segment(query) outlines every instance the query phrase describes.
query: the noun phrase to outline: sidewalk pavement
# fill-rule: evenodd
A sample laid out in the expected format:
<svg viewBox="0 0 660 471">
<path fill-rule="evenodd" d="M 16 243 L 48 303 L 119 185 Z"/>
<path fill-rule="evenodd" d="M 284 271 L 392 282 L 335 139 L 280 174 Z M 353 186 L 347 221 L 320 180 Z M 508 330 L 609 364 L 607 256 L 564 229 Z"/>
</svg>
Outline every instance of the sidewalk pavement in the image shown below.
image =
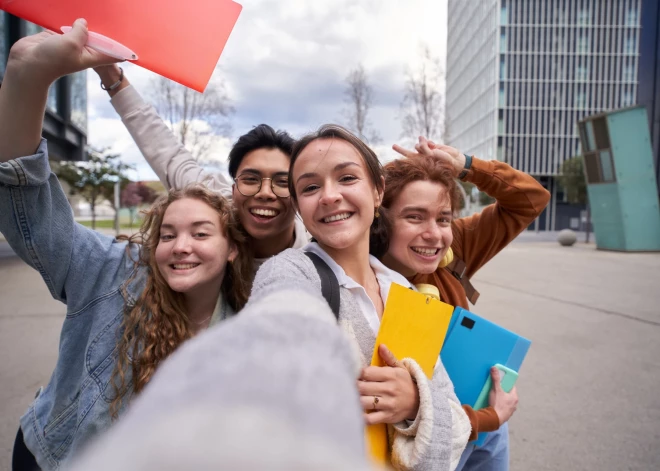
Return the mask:
<svg viewBox="0 0 660 471">
<path fill-rule="evenodd" d="M 634 254 L 597 251 L 593 244 L 579 243 L 572 247 L 562 247 L 556 242 L 530 242 L 524 238 L 512 244 L 483 268 L 472 280 L 482 296 L 473 311 L 531 339 L 532 346 L 521 371 L 518 386 L 520 401 L 518 410 L 511 420 L 511 471 L 629 470 L 644 471 L 660 469 L 660 396 L 657 391 L 660 380 L 660 254 Z M 13 256 L 0 260 L 0 356 L 6 360 L 0 364 L 0 470 L 9 469 L 10 453 L 18 421 L 39 386 L 47 382 L 57 357 L 59 333 L 65 312 L 63 304 L 53 301 L 38 274 Z"/>
</svg>

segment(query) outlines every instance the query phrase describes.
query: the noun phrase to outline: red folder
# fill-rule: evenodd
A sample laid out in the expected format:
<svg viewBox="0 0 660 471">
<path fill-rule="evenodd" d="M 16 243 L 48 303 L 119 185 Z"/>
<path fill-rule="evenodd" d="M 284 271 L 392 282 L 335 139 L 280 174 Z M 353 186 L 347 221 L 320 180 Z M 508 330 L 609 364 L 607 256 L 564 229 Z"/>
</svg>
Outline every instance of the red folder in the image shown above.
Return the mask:
<svg viewBox="0 0 660 471">
<path fill-rule="evenodd" d="M 225 45 L 242 9 L 241 5 L 229 0 L 4 0 L 0 0 L 0 9 L 50 30 L 58 32 L 62 26 L 71 26 L 77 18 L 86 18 L 89 30 L 111 38 L 135 52 L 139 59 L 134 63 L 203 93 L 209 81 Z"/>
</svg>

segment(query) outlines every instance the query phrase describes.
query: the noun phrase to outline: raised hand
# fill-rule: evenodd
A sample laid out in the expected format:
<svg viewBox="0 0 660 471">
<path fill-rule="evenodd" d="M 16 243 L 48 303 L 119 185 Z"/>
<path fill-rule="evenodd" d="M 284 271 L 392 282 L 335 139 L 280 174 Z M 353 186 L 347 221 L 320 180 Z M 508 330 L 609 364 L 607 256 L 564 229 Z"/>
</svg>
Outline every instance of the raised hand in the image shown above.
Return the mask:
<svg viewBox="0 0 660 471">
<path fill-rule="evenodd" d="M 32 82 L 50 84 L 60 77 L 89 68 L 120 62 L 85 45 L 88 38 L 87 22 L 83 19 L 78 19 L 74 23 L 71 31 L 62 35 L 47 31 L 20 39 L 12 47 L 10 51 L 7 69 L 20 70 L 23 77 L 30 77 Z"/>
<path fill-rule="evenodd" d="M 420 155 L 431 156 L 447 163 L 453 167 L 455 172 L 455 176 L 458 176 L 464 169 L 466 158 L 459 150 L 450 146 L 433 143 L 420 135 L 418 142 L 415 146 L 415 151 L 409 150 L 395 144 L 392 146 L 394 150 L 405 157 L 412 158 Z"/>
<path fill-rule="evenodd" d="M 364 368 L 358 381 L 361 405 L 365 411 L 365 420 L 367 424 L 390 423 L 397 423 L 406 419 L 415 419 L 419 406 L 419 393 L 416 385 L 407 369 L 399 364 L 395 357 L 385 345 L 379 345 L 379 355 L 387 366 L 382 367 L 372 366 Z"/>
<path fill-rule="evenodd" d="M 83 20 L 77 20 L 70 32 L 60 35 L 50 32 L 45 32 L 20 39 L 11 48 L 0 93 L 0 159 L 0 163 L 19 157 L 34 154 L 40 142 L 43 119 L 49 86 L 59 77 L 93 67 L 118 61 L 85 46 L 88 36 L 87 23 Z"/>
</svg>

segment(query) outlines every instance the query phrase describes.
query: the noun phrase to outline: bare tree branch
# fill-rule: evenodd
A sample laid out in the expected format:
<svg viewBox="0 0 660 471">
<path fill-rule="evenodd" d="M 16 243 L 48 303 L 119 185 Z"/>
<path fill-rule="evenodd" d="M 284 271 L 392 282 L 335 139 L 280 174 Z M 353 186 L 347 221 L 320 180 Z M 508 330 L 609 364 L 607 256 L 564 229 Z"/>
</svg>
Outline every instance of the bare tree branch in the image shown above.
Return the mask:
<svg viewBox="0 0 660 471">
<path fill-rule="evenodd" d="M 346 78 L 345 101 L 346 106 L 343 113 L 348 121 L 347 127 L 360 136 L 370 141 L 372 144 L 380 141 L 380 137 L 377 132 L 372 127 L 368 119 L 368 115 L 373 103 L 373 89 L 369 83 L 368 77 L 362 64 L 359 64 L 356 68 L 352 70 Z"/>
<path fill-rule="evenodd" d="M 155 107 L 183 145 L 188 149 L 197 160 L 201 161 L 209 157 L 209 152 L 216 136 L 229 137 L 231 132 L 230 117 L 235 111 L 231 104 L 223 82 L 210 82 L 204 94 L 202 94 L 162 77 L 154 79 L 152 96 Z"/>
<path fill-rule="evenodd" d="M 443 136 L 444 96 L 441 91 L 441 81 L 444 72 L 438 58 L 433 57 L 427 45 L 422 49 L 419 68 L 414 71 L 408 71 L 404 95 L 401 105 L 402 117 L 402 137 L 411 138 L 422 135 L 430 139 L 435 139 L 442 142 Z"/>
</svg>

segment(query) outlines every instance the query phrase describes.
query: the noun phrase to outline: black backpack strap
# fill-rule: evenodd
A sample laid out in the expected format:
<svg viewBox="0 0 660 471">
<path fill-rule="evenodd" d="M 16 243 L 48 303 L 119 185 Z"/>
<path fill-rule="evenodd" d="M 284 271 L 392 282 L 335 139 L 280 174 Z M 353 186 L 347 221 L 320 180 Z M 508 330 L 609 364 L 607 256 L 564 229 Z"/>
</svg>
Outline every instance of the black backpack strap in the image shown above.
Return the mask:
<svg viewBox="0 0 660 471">
<path fill-rule="evenodd" d="M 467 298 L 472 305 L 475 305 L 480 295 L 480 294 L 474 287 L 469 279 L 464 275 L 467 268 L 465 262 L 455 256 L 453 260 L 446 268 L 462 285 L 466 293 Z"/>
<path fill-rule="evenodd" d="M 318 273 L 321 280 L 322 292 L 323 297 L 325 298 L 337 320 L 339 317 L 340 297 L 339 284 L 337 278 L 332 270 L 324 260 L 314 253 L 310 252 L 304 252 L 307 257 L 312 261 Z"/>
</svg>

